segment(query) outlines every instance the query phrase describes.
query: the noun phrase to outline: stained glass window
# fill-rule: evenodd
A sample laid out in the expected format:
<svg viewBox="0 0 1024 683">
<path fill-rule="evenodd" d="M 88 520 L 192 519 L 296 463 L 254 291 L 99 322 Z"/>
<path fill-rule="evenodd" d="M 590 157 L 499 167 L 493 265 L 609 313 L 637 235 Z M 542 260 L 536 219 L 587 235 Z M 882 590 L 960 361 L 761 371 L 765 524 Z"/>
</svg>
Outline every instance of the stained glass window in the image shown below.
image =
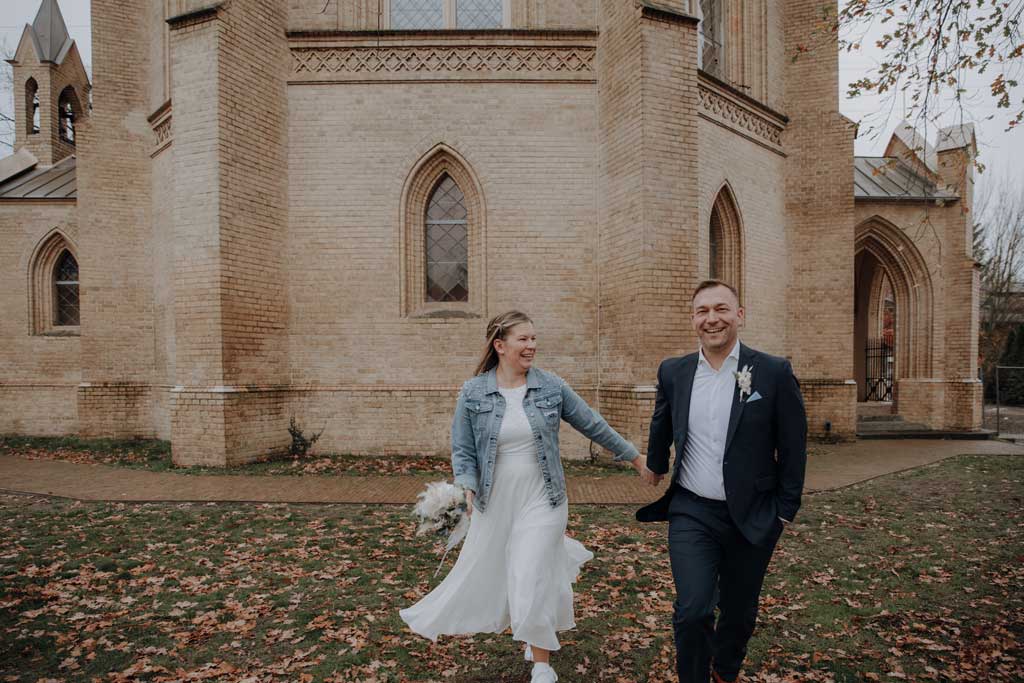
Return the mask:
<svg viewBox="0 0 1024 683">
<path fill-rule="evenodd" d="M 503 0 L 456 0 L 456 27 L 460 29 L 483 29 L 500 28 L 503 24 Z"/>
<path fill-rule="evenodd" d="M 444 29 L 444 0 L 390 0 L 390 28 L 398 30 L 427 29 Z"/>
<path fill-rule="evenodd" d="M 70 252 L 65 251 L 58 260 L 54 271 L 55 291 L 55 317 L 54 324 L 62 326 L 76 326 L 80 324 L 79 285 L 78 264 Z"/>
<path fill-rule="evenodd" d="M 445 174 L 440 180 L 430 198 L 426 213 L 426 300 L 439 302 L 468 301 L 468 216 L 463 192 L 449 175 Z"/>
</svg>

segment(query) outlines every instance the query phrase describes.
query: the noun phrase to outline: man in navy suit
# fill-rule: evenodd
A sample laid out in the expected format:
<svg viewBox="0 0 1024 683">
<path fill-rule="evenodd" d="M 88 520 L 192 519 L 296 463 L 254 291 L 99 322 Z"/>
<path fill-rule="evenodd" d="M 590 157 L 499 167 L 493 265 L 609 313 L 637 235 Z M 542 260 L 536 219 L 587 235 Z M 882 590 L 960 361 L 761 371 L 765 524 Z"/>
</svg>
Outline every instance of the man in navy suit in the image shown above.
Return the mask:
<svg viewBox="0 0 1024 683">
<path fill-rule="evenodd" d="M 736 290 L 727 283 L 712 279 L 699 284 L 692 299 L 692 323 L 701 343 L 698 353 L 664 360 L 659 368 L 657 394 L 650 428 L 647 467 L 659 478 L 668 471 L 670 445 L 674 444 L 676 456 L 670 485 L 664 497 L 636 512 L 638 521 L 669 521 L 669 556 L 677 594 L 673 617 L 677 670 L 681 683 L 736 682 L 756 620 L 759 594 L 773 550 L 785 524 L 793 520 L 800 505 L 805 473 L 807 423 L 799 385 L 787 360 L 756 351 L 740 343 L 738 337 L 745 316 Z"/>
</svg>

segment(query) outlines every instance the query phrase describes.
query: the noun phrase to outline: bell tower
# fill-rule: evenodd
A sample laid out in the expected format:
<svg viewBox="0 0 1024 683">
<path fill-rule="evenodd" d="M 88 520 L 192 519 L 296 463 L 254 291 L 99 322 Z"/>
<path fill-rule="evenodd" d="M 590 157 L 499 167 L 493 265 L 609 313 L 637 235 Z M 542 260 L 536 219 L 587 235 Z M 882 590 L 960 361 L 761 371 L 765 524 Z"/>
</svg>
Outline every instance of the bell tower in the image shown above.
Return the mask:
<svg viewBox="0 0 1024 683">
<path fill-rule="evenodd" d="M 15 151 L 27 149 L 44 165 L 51 165 L 75 153 L 77 136 L 88 117 L 90 83 L 75 42 L 71 38 L 56 0 L 43 0 L 32 24 L 25 26 L 14 58 L 8 61 L 13 67 L 16 130 Z"/>
</svg>

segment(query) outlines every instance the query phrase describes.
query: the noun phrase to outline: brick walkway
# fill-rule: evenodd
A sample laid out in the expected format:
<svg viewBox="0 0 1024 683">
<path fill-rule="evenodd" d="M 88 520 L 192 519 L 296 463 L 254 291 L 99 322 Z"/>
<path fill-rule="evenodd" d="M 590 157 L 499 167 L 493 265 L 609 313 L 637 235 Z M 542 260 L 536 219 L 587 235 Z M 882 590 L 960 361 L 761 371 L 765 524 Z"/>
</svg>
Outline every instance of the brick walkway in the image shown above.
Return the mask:
<svg viewBox="0 0 1024 683">
<path fill-rule="evenodd" d="M 12 456 L 0 456 L 0 490 L 56 496 L 91 501 L 153 502 L 185 501 L 208 502 L 367 503 L 406 504 L 413 501 L 426 482 L 437 480 L 439 476 L 277 476 L 191 475 L 145 471 L 100 465 L 77 464 L 60 461 L 30 460 Z M 834 446 L 827 454 L 811 456 L 808 463 L 806 490 L 812 492 L 839 488 L 884 475 L 929 464 L 962 454 L 1024 455 L 1024 446 L 995 441 L 878 440 Z M 660 492 L 643 485 L 634 474 L 599 477 L 571 477 L 568 484 L 570 500 L 575 503 L 618 504 L 636 504 L 654 500 Z"/>
</svg>

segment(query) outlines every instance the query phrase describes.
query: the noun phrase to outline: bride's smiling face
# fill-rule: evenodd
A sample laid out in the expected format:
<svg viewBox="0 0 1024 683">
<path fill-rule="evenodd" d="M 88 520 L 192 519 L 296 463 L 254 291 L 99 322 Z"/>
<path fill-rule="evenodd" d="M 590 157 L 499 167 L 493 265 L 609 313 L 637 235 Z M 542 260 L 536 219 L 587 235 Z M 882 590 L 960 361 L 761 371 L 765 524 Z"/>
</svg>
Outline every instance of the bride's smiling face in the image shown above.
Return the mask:
<svg viewBox="0 0 1024 683">
<path fill-rule="evenodd" d="M 532 323 L 526 322 L 516 325 L 509 329 L 504 339 L 496 339 L 494 343 L 495 348 L 499 355 L 500 363 L 513 370 L 525 373 L 533 364 L 537 346 L 537 337 Z"/>
</svg>

